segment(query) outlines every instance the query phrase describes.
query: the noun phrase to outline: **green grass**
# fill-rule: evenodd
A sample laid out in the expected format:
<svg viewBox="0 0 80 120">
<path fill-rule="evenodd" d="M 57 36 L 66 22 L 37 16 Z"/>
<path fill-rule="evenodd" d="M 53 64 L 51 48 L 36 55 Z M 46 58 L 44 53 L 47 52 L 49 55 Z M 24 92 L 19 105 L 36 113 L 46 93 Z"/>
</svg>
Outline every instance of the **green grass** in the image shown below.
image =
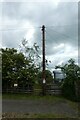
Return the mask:
<svg viewBox="0 0 80 120">
<path fill-rule="evenodd" d="M 65 102 L 74 109 L 77 109 L 78 107 L 78 102 L 75 102 L 67 99 L 61 96 L 56 96 L 52 95 L 54 96 L 50 95 L 43 96 L 35 95 L 21 94 L 16 94 L 9 93 L 5 94 L 2 94 L 2 99 L 7 99 L 12 100 L 10 99 L 15 100 L 44 100 L 48 101 L 52 103 L 55 103 L 60 102 L 58 103 L 63 102 Z"/>
<path fill-rule="evenodd" d="M 65 101 L 69 103 L 70 105 L 75 106 L 75 104 L 78 102 L 74 102 L 63 97 L 63 96 L 49 95 L 41 96 L 43 95 L 32 95 L 28 94 L 24 93 L 26 94 L 20 93 L 22 94 L 18 93 L 14 94 L 15 93 L 6 93 L 2 94 L 2 99 L 11 99 L 16 100 L 14 99 L 19 100 L 17 99 L 22 100 L 27 100 L 25 99 L 35 100 L 43 100 L 54 101 L 59 102 L 57 101 L 61 102 Z"/>
<path fill-rule="evenodd" d="M 2 99 L 2 93 L 0 93 L 0 99 Z"/>
<path fill-rule="evenodd" d="M 50 95 L 52 96 L 48 95 L 44 96 L 40 95 L 41 96 L 37 95 L 33 95 L 25 94 L 20 93 L 22 94 L 16 94 L 8 93 L 4 93 L 6 94 L 2 94 L 2 99 L 17 99 L 21 100 L 19 99 L 24 100 L 28 99 L 35 100 L 51 100 L 49 101 L 57 100 L 62 101 L 64 98 L 64 100 L 66 99 L 61 96 L 54 96 Z"/>
<path fill-rule="evenodd" d="M 49 112 L 48 114 L 32 114 L 32 113 L 25 113 L 25 114 L 22 114 L 22 113 L 20 114 L 20 113 L 3 113 L 2 117 L 3 116 L 3 118 L 71 118 L 66 115 L 63 115 L 63 114 L 50 114 Z M 73 118 L 75 118 L 74 116 Z M 72 118 L 72 117 L 71 117 Z"/>
</svg>

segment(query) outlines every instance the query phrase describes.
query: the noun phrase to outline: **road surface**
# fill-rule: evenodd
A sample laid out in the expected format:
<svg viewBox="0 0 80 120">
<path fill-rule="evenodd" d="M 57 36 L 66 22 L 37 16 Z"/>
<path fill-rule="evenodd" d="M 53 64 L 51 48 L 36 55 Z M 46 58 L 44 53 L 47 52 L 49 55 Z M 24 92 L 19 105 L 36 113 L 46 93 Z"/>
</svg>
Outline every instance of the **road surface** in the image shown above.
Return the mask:
<svg viewBox="0 0 80 120">
<path fill-rule="evenodd" d="M 35 114 L 36 112 L 36 114 L 40 113 L 43 114 L 47 113 L 56 114 L 60 114 L 67 115 L 69 117 L 77 117 L 78 115 L 78 110 L 74 108 L 65 101 L 59 101 L 61 102 L 57 101 L 53 102 L 54 101 L 40 100 L 3 100 L 2 103 L 2 112 L 4 113 L 8 112 L 6 113 L 10 112 L 25 113 L 31 113 Z"/>
</svg>

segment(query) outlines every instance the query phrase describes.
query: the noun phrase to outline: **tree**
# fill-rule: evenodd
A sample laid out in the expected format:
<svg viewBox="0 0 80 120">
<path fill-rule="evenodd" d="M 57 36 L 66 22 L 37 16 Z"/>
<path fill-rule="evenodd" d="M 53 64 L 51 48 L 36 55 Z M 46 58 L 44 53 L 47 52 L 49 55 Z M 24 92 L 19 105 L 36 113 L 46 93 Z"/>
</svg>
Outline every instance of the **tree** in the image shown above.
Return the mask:
<svg viewBox="0 0 80 120">
<path fill-rule="evenodd" d="M 3 68 L 2 73 L 2 84 L 3 88 L 7 89 L 8 88 L 12 88 L 14 84 L 14 83 L 18 83 L 18 86 L 24 87 L 28 84 L 30 84 L 34 83 L 35 77 L 37 73 L 38 69 L 34 66 L 33 62 L 25 57 L 23 53 L 19 52 L 15 49 L 13 48 L 5 48 L 7 49 L 2 49 L 2 62 L 3 60 L 2 65 L 2 70 Z"/>
<path fill-rule="evenodd" d="M 53 82 L 53 78 L 52 74 L 49 70 L 45 70 L 45 74 L 46 84 L 54 83 Z M 37 76 L 38 81 L 41 85 L 43 81 L 42 80 L 42 71 L 40 71 Z"/>
<path fill-rule="evenodd" d="M 79 79 L 80 73 L 80 68 L 76 63 L 75 65 L 75 61 L 72 59 L 71 59 L 63 66 L 56 66 L 56 70 L 57 68 L 61 68 L 62 72 L 66 74 L 66 76 L 62 84 L 62 89 L 64 96 L 66 96 L 70 98 L 74 99 L 76 95 L 76 88 L 77 86 L 75 85 L 79 85 L 76 83 L 80 83 L 77 81 L 80 81 L 80 77 Z"/>
<path fill-rule="evenodd" d="M 40 69 L 41 68 L 41 64 L 40 60 L 41 58 L 39 54 L 40 50 L 39 45 L 38 47 L 37 43 L 35 43 L 30 47 L 29 48 L 28 41 L 25 39 L 23 39 L 21 44 L 20 47 L 20 51 L 25 55 L 28 60 L 32 62 L 33 65 L 34 63 L 34 66 Z"/>
<path fill-rule="evenodd" d="M 13 48 L 9 49 L 11 48 L 5 48 L 7 49 L 2 49 L 2 84 L 4 85 L 2 85 L 4 88 L 9 87 L 9 88 L 13 86 L 13 83 L 17 82 L 17 80 L 19 76 L 19 70 L 23 68 L 21 67 L 24 67 L 25 66 L 24 59 L 25 61 L 24 56 L 22 53 L 17 53 L 17 50 Z"/>
</svg>

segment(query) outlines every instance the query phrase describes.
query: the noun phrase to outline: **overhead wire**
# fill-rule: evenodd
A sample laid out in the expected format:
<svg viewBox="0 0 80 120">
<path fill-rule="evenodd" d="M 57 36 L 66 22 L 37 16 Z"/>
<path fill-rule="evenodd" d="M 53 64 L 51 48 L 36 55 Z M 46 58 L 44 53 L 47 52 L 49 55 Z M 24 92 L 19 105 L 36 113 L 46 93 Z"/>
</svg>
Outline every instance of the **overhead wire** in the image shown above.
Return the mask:
<svg viewBox="0 0 80 120">
<path fill-rule="evenodd" d="M 51 28 L 56 27 L 65 27 L 63 26 L 68 27 L 76 25 L 78 26 L 78 23 L 74 23 L 76 24 L 70 24 L 58 25 L 52 25 L 46 26 L 46 28 L 50 28 L 53 27 Z"/>
<path fill-rule="evenodd" d="M 53 36 L 50 35 L 49 32 L 46 31 L 47 36 L 45 37 L 47 37 L 46 40 L 47 42 L 47 38 L 51 39 L 52 40 L 53 38 L 54 42 L 54 47 L 56 42 L 56 46 L 59 46 L 59 42 L 54 39 Z M 65 47 L 65 43 L 63 43 L 64 45 Z M 47 48 L 47 46 L 45 47 Z M 48 49 L 46 49 L 46 50 L 47 50 Z"/>
<path fill-rule="evenodd" d="M 52 26 L 48 26 L 44 27 L 46 28 L 46 34 L 47 32 L 46 36 L 50 39 L 53 39 L 54 36 L 52 35 L 50 31 L 52 30 L 53 32 L 57 33 L 57 39 L 58 37 L 59 36 L 60 36 L 64 38 L 66 38 L 73 39 L 71 37 L 63 33 L 53 29 L 55 29 L 55 27 L 57 27 L 62 26 L 60 27 L 67 26 L 72 26 L 70 25 L 66 25 L 68 24 L 64 25 L 58 25 L 54 26 L 56 25 Z M 15 30 L 19 31 L 23 31 L 27 29 L 37 29 L 37 28 L 41 29 L 43 27 L 39 26 L 32 26 L 34 27 L 30 27 L 20 28 L 16 28 L 4 29 L 0 29 L 0 31 L 15 31 Z M 55 43 L 58 44 L 58 43 L 54 38 Z M 73 25 L 73 24 L 72 23 L 72 25 Z"/>
<path fill-rule="evenodd" d="M 20 28 L 10 28 L 4 29 L 0 29 L 0 31 L 4 31 L 15 30 L 20 30 L 29 29 L 42 28 L 41 26 L 32 26 L 34 27 L 30 27 Z M 67 24 L 63 25 L 58 25 L 46 26 L 46 28 L 54 29 L 54 27 L 58 27 L 69 26 L 78 25 L 76 24 L 72 24 L 70 25 Z M 4 26 L 5 25 L 0 25 L 0 26 Z"/>
<path fill-rule="evenodd" d="M 46 34 L 48 38 L 50 38 L 51 40 L 54 40 L 54 43 L 56 43 L 56 45 L 59 45 L 59 42 L 58 41 L 59 41 L 59 38 L 61 39 L 63 37 L 64 38 L 72 39 L 71 37 L 63 33 L 60 32 L 57 32 L 57 31 L 53 30 L 53 32 L 56 32 L 57 33 L 57 37 L 55 41 L 55 38 L 54 35 L 52 35 L 49 29 L 46 30 Z M 67 41 L 63 42 L 64 45 L 65 47 L 65 43 Z M 58 38 L 58 41 L 57 41 L 57 38 Z M 51 29 L 52 27 L 50 27 Z M 59 36 L 59 35 L 61 35 Z M 61 36 L 61 38 L 60 37 Z"/>
<path fill-rule="evenodd" d="M 54 32 L 60 35 L 61 36 L 71 39 L 72 39 L 70 36 L 63 33 L 56 30 L 53 29 L 55 28 L 50 27 L 49 29 L 53 30 L 53 32 Z"/>
<path fill-rule="evenodd" d="M 46 33 L 46 39 L 48 39 L 48 38 L 55 41 L 56 45 L 57 44 L 59 43 L 54 39 L 52 35 L 50 35 L 50 34 L 47 30 Z"/>
<path fill-rule="evenodd" d="M 19 31 L 23 31 L 27 29 L 33 29 L 37 28 L 35 29 L 40 28 L 42 27 L 36 27 L 32 26 L 34 27 L 30 27 L 20 28 L 10 28 L 4 29 L 0 29 L 0 31 L 13 31 L 18 30 Z"/>
<path fill-rule="evenodd" d="M 68 24 L 64 25 L 56 25 L 52 26 L 54 25 L 50 26 L 49 26 L 44 27 L 48 29 L 46 29 L 47 36 L 48 38 L 53 39 L 53 35 L 51 35 L 50 30 L 50 28 L 53 32 L 57 33 L 57 37 L 59 35 L 63 37 L 65 37 L 71 39 L 71 37 L 65 34 L 55 30 L 54 31 L 55 27 L 63 26 L 61 27 L 66 26 L 72 26 L 70 25 L 66 25 Z M 0 31 L 15 31 L 15 30 L 19 31 L 23 31 L 27 29 L 35 29 L 39 28 L 39 29 L 43 27 L 39 26 L 32 26 L 34 27 L 30 27 L 20 28 L 10 28 L 4 29 L 0 29 Z M 57 44 L 57 40 L 56 42 L 54 38 L 54 40 Z M 73 24 L 72 23 L 72 25 L 73 25 Z M 49 31 L 48 32 L 48 30 L 49 30 Z"/>
</svg>

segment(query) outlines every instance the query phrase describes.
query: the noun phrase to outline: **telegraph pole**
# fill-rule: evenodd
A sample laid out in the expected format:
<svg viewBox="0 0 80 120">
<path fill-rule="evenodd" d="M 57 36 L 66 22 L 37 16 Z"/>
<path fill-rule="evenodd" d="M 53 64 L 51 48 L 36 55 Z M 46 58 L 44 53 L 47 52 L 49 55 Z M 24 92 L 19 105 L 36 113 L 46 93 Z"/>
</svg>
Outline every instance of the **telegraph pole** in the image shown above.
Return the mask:
<svg viewBox="0 0 80 120">
<path fill-rule="evenodd" d="M 42 29 L 42 56 L 43 54 L 42 59 L 42 65 L 43 67 L 42 72 L 42 76 L 43 88 L 43 95 L 45 95 L 45 82 L 46 84 L 45 75 L 45 26 L 43 24 Z"/>
</svg>

